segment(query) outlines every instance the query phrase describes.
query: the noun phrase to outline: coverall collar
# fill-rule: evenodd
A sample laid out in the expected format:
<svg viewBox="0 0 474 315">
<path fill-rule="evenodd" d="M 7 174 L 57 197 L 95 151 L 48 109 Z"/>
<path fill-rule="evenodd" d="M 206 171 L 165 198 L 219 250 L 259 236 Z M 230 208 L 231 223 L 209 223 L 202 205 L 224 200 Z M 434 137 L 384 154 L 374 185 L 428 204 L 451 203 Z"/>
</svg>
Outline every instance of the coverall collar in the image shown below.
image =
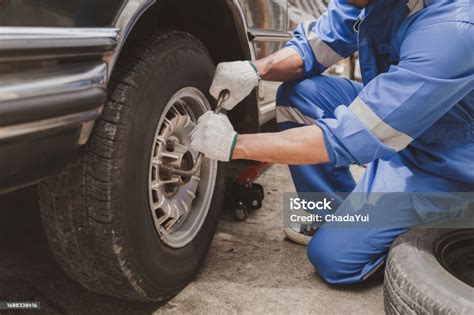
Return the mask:
<svg viewBox="0 0 474 315">
<path fill-rule="evenodd" d="M 385 11 L 386 12 L 392 9 L 396 6 L 401 2 L 405 2 L 407 6 L 408 10 L 408 15 L 411 15 L 434 2 L 440 1 L 438 0 L 377 0 L 365 8 L 361 12 L 361 20 L 372 14 L 373 12 L 376 13 L 378 12 L 380 14 Z"/>
</svg>

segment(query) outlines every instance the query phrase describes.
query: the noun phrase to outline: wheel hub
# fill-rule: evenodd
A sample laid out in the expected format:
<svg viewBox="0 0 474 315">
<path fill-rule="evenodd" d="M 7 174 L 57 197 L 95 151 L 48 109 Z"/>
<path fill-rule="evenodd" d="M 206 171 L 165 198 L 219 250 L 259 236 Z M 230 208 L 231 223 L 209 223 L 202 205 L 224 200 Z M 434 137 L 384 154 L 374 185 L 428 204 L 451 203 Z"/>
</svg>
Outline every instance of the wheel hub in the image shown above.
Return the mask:
<svg viewBox="0 0 474 315">
<path fill-rule="evenodd" d="M 190 149 L 190 134 L 196 124 L 196 117 L 210 109 L 207 99 L 200 91 L 194 88 L 184 88 L 173 95 L 166 106 L 157 128 L 155 140 L 152 150 L 150 166 L 150 177 L 148 186 L 150 207 L 156 229 L 163 242 L 172 247 L 179 248 L 189 243 L 199 230 L 208 211 L 212 197 L 217 169 L 217 163 L 208 159 L 198 159 L 198 154 Z M 195 174 L 188 176 L 176 175 L 172 170 L 181 170 L 185 171 L 193 169 L 196 165 L 198 170 Z"/>
<path fill-rule="evenodd" d="M 155 158 L 161 159 L 161 162 L 156 170 L 158 174 L 154 175 L 163 183 L 164 193 L 168 196 L 174 193 L 182 186 L 190 182 L 191 178 L 190 176 L 183 176 L 177 175 L 170 170 L 174 169 L 183 170 L 188 170 L 194 167 L 195 162 L 193 154 L 180 139 L 191 129 L 191 131 L 195 124 L 191 121 L 189 116 L 178 115 L 170 120 L 167 127 L 171 131 L 165 130 L 162 135 L 163 136 L 157 138 L 158 142 L 157 152 Z"/>
<path fill-rule="evenodd" d="M 154 154 L 152 162 L 155 166 L 152 170 L 152 178 L 154 182 L 151 188 L 154 206 L 158 212 L 156 215 L 160 216 L 159 224 L 167 230 L 172 231 L 175 226 L 187 213 L 191 208 L 194 197 L 197 190 L 197 185 L 200 179 L 199 173 L 189 178 L 173 174 L 161 166 L 169 166 L 179 169 L 188 169 L 187 165 L 194 165 L 194 160 L 193 155 L 188 148 L 189 140 L 188 134 L 191 132 L 195 125 L 191 120 L 190 116 L 183 114 L 173 107 L 173 117 L 164 119 L 163 126 L 159 134 L 156 139 Z M 158 198 L 161 194 L 162 198 Z"/>
</svg>

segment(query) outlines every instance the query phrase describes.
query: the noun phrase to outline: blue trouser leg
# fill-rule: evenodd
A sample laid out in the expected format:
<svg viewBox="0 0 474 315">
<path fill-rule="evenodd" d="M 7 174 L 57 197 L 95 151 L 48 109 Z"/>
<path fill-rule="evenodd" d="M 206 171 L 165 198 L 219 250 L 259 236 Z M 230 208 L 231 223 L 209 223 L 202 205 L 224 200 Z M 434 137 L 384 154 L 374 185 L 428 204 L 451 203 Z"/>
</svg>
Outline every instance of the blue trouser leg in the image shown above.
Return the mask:
<svg viewBox="0 0 474 315">
<path fill-rule="evenodd" d="M 325 76 L 317 76 L 299 81 L 282 84 L 277 93 L 277 122 L 280 130 L 284 130 L 309 124 L 314 124 L 314 120 L 327 117 L 334 117 L 334 109 L 341 104 L 350 104 L 358 94 L 362 88 L 362 84 L 342 78 Z M 349 167 L 340 167 L 336 168 L 330 163 L 318 165 L 290 165 L 290 169 L 297 192 L 349 192 L 353 190 L 355 186 L 355 182 L 349 170 Z M 337 200 L 340 198 L 335 195 L 333 197 Z"/>
<path fill-rule="evenodd" d="M 308 256 L 320 276 L 330 283 L 354 283 L 362 281 L 375 273 L 382 271 L 381 267 L 385 260 L 391 245 L 395 238 L 412 227 L 420 223 L 421 219 L 414 206 L 411 198 L 402 198 L 396 194 L 385 194 L 384 197 L 389 199 L 383 202 L 381 207 L 377 207 L 376 211 L 383 211 L 383 224 L 365 227 L 339 227 L 335 224 L 327 223 L 320 228 L 315 234 L 308 245 Z M 379 160 L 369 164 L 368 168 L 361 180 L 351 194 L 365 194 L 371 192 L 389 193 L 393 191 L 404 191 L 406 179 L 412 176 L 396 161 L 387 161 Z M 335 211 L 335 215 L 353 214 L 359 210 L 348 205 L 352 199 L 350 197 Z M 391 180 L 388 186 L 386 179 Z M 395 170 L 392 164 L 396 164 Z"/>
</svg>

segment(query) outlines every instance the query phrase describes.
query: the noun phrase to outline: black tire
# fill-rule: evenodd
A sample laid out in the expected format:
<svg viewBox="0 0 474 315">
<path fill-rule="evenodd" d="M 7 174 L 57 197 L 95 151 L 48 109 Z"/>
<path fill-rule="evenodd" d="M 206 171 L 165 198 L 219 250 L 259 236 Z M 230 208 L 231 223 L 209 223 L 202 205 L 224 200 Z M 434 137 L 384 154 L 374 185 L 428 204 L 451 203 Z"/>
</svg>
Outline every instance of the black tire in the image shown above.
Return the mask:
<svg viewBox="0 0 474 315">
<path fill-rule="evenodd" d="M 384 302 L 386 314 L 474 314 L 474 288 L 455 277 L 440 264 L 435 255 L 435 248 L 439 241 L 451 233 L 456 233 L 460 230 L 438 228 L 420 229 L 412 230 L 398 238 L 394 243 L 390 251 L 385 272 L 384 291 Z"/>
<path fill-rule="evenodd" d="M 186 33 L 173 31 L 149 36 L 130 45 L 118 61 L 109 85 L 109 95 L 102 117 L 97 121 L 84 155 L 79 161 L 72 163 L 59 175 L 41 183 L 39 189 L 42 219 L 51 248 L 59 263 L 70 276 L 92 291 L 130 300 L 147 301 L 161 301 L 172 297 L 188 284 L 205 258 L 216 228 L 222 203 L 223 189 L 223 166 L 219 165 L 216 184 L 211 206 L 202 227 L 191 243 L 182 248 L 174 249 L 162 243 L 152 222 L 147 191 L 150 153 L 156 126 L 167 100 L 180 88 L 189 86 L 197 88 L 206 95 L 212 80 L 215 67 L 205 48 L 197 39 Z"/>
</svg>

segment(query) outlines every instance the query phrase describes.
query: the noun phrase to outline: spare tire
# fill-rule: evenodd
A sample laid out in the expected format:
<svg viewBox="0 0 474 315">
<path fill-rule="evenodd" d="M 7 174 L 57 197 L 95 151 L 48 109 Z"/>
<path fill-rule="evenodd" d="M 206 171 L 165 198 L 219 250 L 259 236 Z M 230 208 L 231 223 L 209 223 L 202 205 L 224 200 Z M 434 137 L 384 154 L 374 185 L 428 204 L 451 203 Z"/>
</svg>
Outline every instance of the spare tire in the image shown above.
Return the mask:
<svg viewBox="0 0 474 315">
<path fill-rule="evenodd" d="M 467 229 L 419 228 L 412 230 L 398 238 L 392 246 L 387 262 L 384 285 L 384 299 L 386 314 L 474 314 L 474 289 L 471 285 L 474 259 L 474 229 Z"/>
</svg>

